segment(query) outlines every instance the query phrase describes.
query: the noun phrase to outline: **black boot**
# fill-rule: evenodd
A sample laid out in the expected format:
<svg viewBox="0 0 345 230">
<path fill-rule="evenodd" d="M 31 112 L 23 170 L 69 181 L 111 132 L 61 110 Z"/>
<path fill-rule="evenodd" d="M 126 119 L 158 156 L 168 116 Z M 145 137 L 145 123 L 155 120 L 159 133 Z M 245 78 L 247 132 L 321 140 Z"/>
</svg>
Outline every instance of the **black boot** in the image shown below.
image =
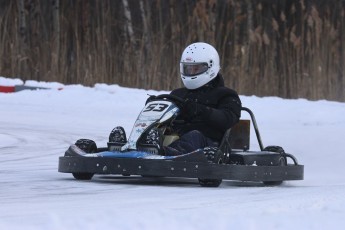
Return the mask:
<svg viewBox="0 0 345 230">
<path fill-rule="evenodd" d="M 116 126 L 111 132 L 109 136 L 109 142 L 121 144 L 125 144 L 127 141 L 126 134 L 124 128 L 120 126 Z"/>
<path fill-rule="evenodd" d="M 140 147 L 143 148 L 148 148 L 151 153 L 150 147 L 157 150 L 157 154 L 162 155 L 164 155 L 163 144 L 163 136 L 161 132 L 158 128 L 153 128 L 150 130 L 141 137 L 140 143 Z"/>
</svg>

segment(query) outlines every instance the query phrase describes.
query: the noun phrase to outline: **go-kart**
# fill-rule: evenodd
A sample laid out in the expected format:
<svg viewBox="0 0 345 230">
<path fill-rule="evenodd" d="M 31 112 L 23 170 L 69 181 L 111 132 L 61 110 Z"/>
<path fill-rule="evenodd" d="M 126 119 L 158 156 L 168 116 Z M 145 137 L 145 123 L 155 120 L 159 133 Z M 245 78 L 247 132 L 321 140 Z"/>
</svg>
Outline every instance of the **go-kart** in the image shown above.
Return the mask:
<svg viewBox="0 0 345 230">
<path fill-rule="evenodd" d="M 154 127 L 160 130 L 164 139 L 163 145 L 167 145 L 179 138 L 176 134 L 167 131 L 174 120 L 177 116 L 184 101 L 180 98 L 169 94 L 164 94 L 156 96 L 151 96 L 148 102 L 141 111 L 125 144 L 115 142 L 114 130 L 110 132 L 109 139 L 106 147 L 98 148 L 93 140 L 81 139 L 67 149 L 64 156 L 59 158 L 58 172 L 72 173 L 76 180 L 90 180 L 96 174 L 116 174 L 126 176 L 133 175 L 159 177 L 173 177 L 196 178 L 201 186 L 212 187 L 218 187 L 223 180 L 249 181 L 262 182 L 266 185 L 278 185 L 287 180 L 303 180 L 304 174 L 304 166 L 299 164 L 293 155 L 285 152 L 281 146 L 270 146 L 264 147 L 254 115 L 250 109 L 242 107 L 242 111 L 247 112 L 250 116 L 251 120 L 241 120 L 233 127 L 226 131 L 221 142 L 218 147 L 208 147 L 185 154 L 176 156 L 161 155 L 159 149 L 149 145 L 142 144 L 141 138 Z M 252 123 L 260 149 L 259 151 L 250 151 L 250 123 Z"/>
</svg>

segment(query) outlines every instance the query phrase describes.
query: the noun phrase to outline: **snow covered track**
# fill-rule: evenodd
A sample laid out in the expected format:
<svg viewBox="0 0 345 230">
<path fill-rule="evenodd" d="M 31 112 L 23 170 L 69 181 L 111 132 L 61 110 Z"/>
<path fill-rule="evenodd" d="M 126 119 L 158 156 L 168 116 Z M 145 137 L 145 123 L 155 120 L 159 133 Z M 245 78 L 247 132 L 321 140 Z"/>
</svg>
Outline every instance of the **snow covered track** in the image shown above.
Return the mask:
<svg viewBox="0 0 345 230">
<path fill-rule="evenodd" d="M 305 177 L 303 181 L 289 181 L 278 187 L 265 187 L 260 183 L 248 183 L 224 181 L 219 188 L 201 188 L 195 179 L 97 176 L 90 182 L 77 181 L 69 174 L 58 173 L 58 158 L 64 154 L 65 150 L 79 138 L 88 138 L 93 139 L 102 146 L 106 143 L 110 131 L 117 125 L 123 125 L 128 133 L 148 94 L 162 93 L 99 84 L 92 88 L 77 86 L 63 86 L 64 90 L 21 91 L 14 94 L 0 94 L 0 229 L 166 229 L 289 229 L 343 229 L 345 224 L 345 156 L 344 152 L 345 122 L 345 103 L 323 101 L 313 102 L 302 100 L 285 100 L 278 98 L 262 98 L 241 96 L 243 104 L 254 111 L 265 146 L 277 144 L 283 146 L 286 151 L 295 155 L 301 164 L 305 165 Z M 52 88 L 50 83 L 41 83 L 37 86 Z M 253 140 L 252 150 L 259 148 Z"/>
</svg>

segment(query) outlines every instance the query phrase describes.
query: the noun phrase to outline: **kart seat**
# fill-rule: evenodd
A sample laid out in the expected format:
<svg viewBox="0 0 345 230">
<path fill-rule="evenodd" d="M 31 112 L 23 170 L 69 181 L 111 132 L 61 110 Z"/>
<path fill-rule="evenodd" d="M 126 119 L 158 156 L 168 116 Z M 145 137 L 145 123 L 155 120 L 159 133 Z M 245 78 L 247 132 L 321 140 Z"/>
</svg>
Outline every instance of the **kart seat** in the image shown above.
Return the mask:
<svg viewBox="0 0 345 230">
<path fill-rule="evenodd" d="M 225 134 L 219 147 L 223 152 L 228 152 L 228 150 L 233 149 L 237 149 L 248 150 L 250 145 L 250 120 L 240 120 L 238 123 L 231 128 L 227 130 Z"/>
<path fill-rule="evenodd" d="M 167 146 L 178 139 L 179 139 L 179 136 L 177 134 L 173 134 L 171 135 L 164 135 L 164 137 L 163 146 Z"/>
</svg>

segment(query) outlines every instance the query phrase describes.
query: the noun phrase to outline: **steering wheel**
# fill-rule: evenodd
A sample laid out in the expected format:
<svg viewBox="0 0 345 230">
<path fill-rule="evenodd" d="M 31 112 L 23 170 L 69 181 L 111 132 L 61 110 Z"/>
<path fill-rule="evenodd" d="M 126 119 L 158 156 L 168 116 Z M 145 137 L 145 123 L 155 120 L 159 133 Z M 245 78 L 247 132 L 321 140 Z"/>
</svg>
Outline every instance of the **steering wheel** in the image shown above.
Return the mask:
<svg viewBox="0 0 345 230">
<path fill-rule="evenodd" d="M 160 94 L 162 95 L 153 96 L 155 95 L 150 96 L 147 101 L 148 102 L 159 99 L 163 100 L 167 100 L 172 102 L 176 104 L 179 108 L 183 107 L 183 106 L 185 102 L 185 100 L 177 96 L 169 94 Z"/>
</svg>

